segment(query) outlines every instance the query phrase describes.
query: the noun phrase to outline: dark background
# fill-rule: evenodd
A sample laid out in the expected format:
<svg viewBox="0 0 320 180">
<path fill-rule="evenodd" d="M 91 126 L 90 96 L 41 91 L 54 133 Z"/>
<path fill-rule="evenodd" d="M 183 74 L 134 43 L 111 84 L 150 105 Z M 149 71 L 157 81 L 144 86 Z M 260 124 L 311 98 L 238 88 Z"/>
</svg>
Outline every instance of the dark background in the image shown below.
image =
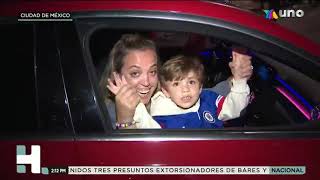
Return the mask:
<svg viewBox="0 0 320 180">
<path fill-rule="evenodd" d="M 280 18 L 277 20 L 275 22 L 310 39 L 320 44 L 320 1 L 318 0 L 221 0 L 217 2 L 223 3 L 234 6 L 251 11 L 259 15 L 263 16 L 266 14 L 262 11 L 265 9 L 274 9 L 277 13 L 279 9 L 296 9 L 296 10 L 300 9 L 304 11 L 304 16 L 300 18 Z"/>
</svg>

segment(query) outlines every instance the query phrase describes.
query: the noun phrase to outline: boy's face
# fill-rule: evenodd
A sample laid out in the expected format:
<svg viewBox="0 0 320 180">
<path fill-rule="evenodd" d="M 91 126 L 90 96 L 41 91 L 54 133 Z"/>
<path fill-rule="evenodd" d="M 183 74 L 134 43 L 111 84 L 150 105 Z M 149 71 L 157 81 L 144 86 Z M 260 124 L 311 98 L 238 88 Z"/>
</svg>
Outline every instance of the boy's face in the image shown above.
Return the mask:
<svg viewBox="0 0 320 180">
<path fill-rule="evenodd" d="M 180 107 L 186 109 L 191 107 L 196 103 L 199 98 L 202 89 L 202 85 L 199 81 L 197 74 L 192 71 L 188 73 L 186 77 L 185 77 L 181 80 L 165 81 L 163 88 L 162 86 L 162 91 L 163 93 Z"/>
</svg>

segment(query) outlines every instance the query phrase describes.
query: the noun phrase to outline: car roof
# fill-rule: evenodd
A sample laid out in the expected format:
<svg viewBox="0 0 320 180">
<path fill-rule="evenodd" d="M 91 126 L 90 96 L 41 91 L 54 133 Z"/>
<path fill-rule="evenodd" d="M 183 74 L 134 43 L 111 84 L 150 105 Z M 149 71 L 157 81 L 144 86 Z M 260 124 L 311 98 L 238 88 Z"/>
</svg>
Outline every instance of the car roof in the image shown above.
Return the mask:
<svg viewBox="0 0 320 180">
<path fill-rule="evenodd" d="M 202 1 L 195 1 L 191 0 L 187 1 L 142 1 L 124 1 L 106 0 L 104 1 L 69 1 L 63 2 L 59 1 L 49 2 L 30 2 L 8 3 L 2 4 L 0 7 L 0 15 L 5 16 L 14 16 L 19 17 L 19 14 L 23 12 L 81 12 L 104 11 L 148 11 L 169 12 L 173 13 L 194 15 L 199 16 L 213 18 L 236 24 L 265 33 L 294 45 L 316 56 L 320 56 L 320 45 L 302 36 L 283 27 L 272 21 L 266 19 L 251 12 L 242 10 L 238 8 L 218 3 Z"/>
</svg>

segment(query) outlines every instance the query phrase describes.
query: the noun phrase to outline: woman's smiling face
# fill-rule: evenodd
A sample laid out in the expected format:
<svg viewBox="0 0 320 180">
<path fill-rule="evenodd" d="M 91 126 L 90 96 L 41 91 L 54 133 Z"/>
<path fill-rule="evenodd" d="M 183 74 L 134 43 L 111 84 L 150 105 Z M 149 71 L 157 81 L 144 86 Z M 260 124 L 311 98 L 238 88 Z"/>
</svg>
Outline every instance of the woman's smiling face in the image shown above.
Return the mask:
<svg viewBox="0 0 320 180">
<path fill-rule="evenodd" d="M 140 98 L 142 103 L 148 104 L 157 87 L 158 83 L 157 68 L 157 59 L 156 52 L 151 49 L 147 49 L 143 50 L 132 50 L 125 56 L 123 60 L 124 63 L 120 73 L 125 77 L 127 82 L 131 85 L 135 87 L 138 94 Z"/>
</svg>

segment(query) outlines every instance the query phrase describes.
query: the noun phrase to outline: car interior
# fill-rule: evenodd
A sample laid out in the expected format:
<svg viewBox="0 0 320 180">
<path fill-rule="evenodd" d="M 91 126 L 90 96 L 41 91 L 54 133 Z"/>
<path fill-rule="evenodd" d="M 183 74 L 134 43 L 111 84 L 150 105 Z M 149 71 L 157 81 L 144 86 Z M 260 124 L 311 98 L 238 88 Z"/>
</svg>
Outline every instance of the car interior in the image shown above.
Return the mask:
<svg viewBox="0 0 320 180">
<path fill-rule="evenodd" d="M 204 63 L 206 79 L 204 83 L 204 88 L 210 88 L 225 80 L 232 75 L 228 64 L 232 59 L 232 50 L 236 48 L 246 49 L 246 53 L 252 56 L 252 63 L 254 67 L 254 72 L 248 83 L 251 90 L 250 99 L 250 103 L 242 113 L 240 117 L 232 120 L 226 121 L 225 128 L 239 128 L 282 127 L 290 127 L 298 125 L 302 125 L 313 120 L 319 120 L 319 109 L 320 99 L 319 95 L 320 87 L 318 82 L 306 76 L 292 68 L 282 63 L 277 61 L 276 57 L 272 57 L 272 55 L 256 52 L 242 45 L 213 37 L 186 32 L 170 32 L 119 30 L 100 28 L 93 33 L 90 38 L 90 50 L 93 63 L 96 69 L 96 74 L 99 79 L 106 64 L 109 52 L 116 41 L 125 33 L 139 33 L 153 40 L 156 44 L 158 48 L 158 53 L 162 62 L 177 54 L 194 55 L 199 57 Z M 313 112 L 312 117 L 310 112 Z"/>
</svg>

